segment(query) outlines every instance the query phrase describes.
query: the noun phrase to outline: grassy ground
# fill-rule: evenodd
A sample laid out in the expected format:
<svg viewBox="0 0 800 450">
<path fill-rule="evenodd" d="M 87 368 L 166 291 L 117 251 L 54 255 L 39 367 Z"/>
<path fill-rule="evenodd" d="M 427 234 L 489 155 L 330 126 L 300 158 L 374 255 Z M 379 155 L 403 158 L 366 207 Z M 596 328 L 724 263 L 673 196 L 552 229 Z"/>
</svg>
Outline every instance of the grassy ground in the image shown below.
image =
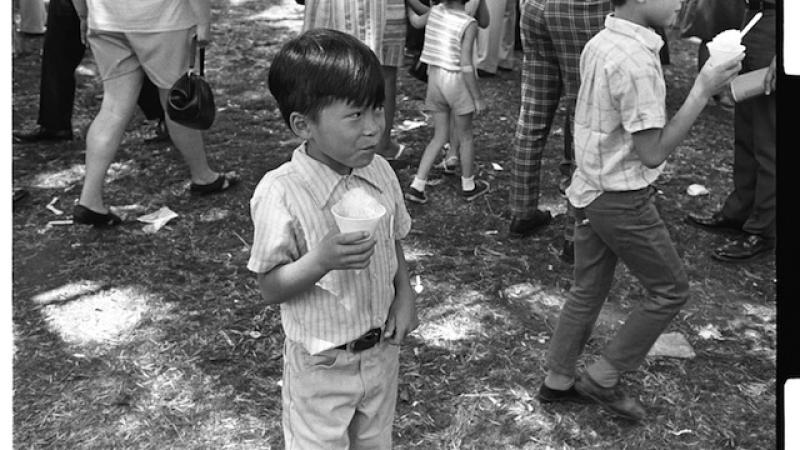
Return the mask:
<svg viewBox="0 0 800 450">
<path fill-rule="evenodd" d="M 245 269 L 252 234 L 247 201 L 262 174 L 284 162 L 298 142 L 286 129 L 266 88 L 266 70 L 279 45 L 296 31 L 302 11 L 290 0 L 255 2 L 215 2 L 215 42 L 208 55 L 207 75 L 214 87 L 219 111 L 215 125 L 205 136 L 213 167 L 238 170 L 244 183 L 228 194 L 206 199 L 190 198 L 186 189 L 188 173 L 173 147 L 142 143 L 150 130 L 140 116 L 132 122 L 109 177 L 107 199 L 131 220 L 114 231 L 46 224 L 67 217 L 79 194 L 84 160 L 84 142 L 13 146 L 13 181 L 32 194 L 13 209 L 14 444 L 16 448 L 281 448 L 280 416 L 281 332 L 277 308 L 262 305 L 253 275 Z M 683 224 L 686 212 L 719 205 L 731 186 L 732 112 L 710 105 L 672 158 L 659 184 L 658 204 L 691 278 L 692 298 L 667 331 L 681 332 L 694 347 L 695 359 L 652 357 L 625 379 L 650 412 L 649 420 L 637 426 L 617 420 L 591 405 L 540 405 L 533 396 L 544 376 L 543 360 L 560 303 L 571 282 L 571 269 L 557 259 L 563 215 L 543 233 L 521 241 L 506 238 L 511 140 L 518 110 L 519 70 L 480 81 L 491 108 L 476 124 L 479 176 L 492 182 L 492 193 L 468 205 L 458 197 L 456 179 L 432 189 L 428 206 L 408 205 L 414 222 L 405 246 L 412 276 L 419 275 L 425 289 L 419 298 L 421 325 L 403 348 L 394 444 L 400 449 L 573 448 L 633 449 L 722 448 L 761 449 L 775 447 L 775 266 L 773 256 L 740 267 L 712 262 L 708 252 L 723 240 Z M 411 147 L 410 166 L 397 171 L 404 187 L 432 131 L 419 111 L 425 86 L 400 71 L 397 138 Z M 19 129 L 34 124 L 38 102 L 39 57 L 30 54 L 13 60 L 13 125 Z M 645 292 L 622 266 L 588 351 L 594 353 Z M 672 40 L 672 65 L 666 67 L 669 112 L 674 113 L 693 82 L 696 43 Z M 98 109 L 101 92 L 90 56 L 79 71 L 74 126 L 84 130 Z M 560 115 L 545 157 L 543 206 L 561 215 L 564 209 L 555 185 L 562 142 Z M 167 206 L 180 215 L 156 234 L 146 234 L 134 217 Z M 694 182 L 707 186 L 710 196 L 689 198 L 685 188 Z M 59 216 L 45 206 L 51 204 L 67 213 Z"/>
</svg>

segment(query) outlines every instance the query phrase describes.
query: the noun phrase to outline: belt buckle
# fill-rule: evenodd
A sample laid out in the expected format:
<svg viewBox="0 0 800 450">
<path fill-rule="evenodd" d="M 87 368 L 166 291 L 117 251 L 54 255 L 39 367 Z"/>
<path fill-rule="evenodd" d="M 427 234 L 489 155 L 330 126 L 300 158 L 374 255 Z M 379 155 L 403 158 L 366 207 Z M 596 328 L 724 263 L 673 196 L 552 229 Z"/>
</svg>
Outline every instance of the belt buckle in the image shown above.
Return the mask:
<svg viewBox="0 0 800 450">
<path fill-rule="evenodd" d="M 350 352 L 355 353 L 368 349 L 372 347 L 377 343 L 380 338 L 380 329 L 372 329 L 360 337 L 346 344 L 346 350 Z M 357 348 L 358 344 L 367 345 L 366 347 L 361 348 Z"/>
</svg>

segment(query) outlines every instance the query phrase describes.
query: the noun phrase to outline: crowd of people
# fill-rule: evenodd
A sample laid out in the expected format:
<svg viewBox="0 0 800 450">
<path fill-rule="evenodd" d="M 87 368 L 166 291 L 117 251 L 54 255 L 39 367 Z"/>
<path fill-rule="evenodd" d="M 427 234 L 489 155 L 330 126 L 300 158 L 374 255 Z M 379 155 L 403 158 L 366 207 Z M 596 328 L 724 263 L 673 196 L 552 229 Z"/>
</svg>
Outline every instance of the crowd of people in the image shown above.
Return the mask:
<svg viewBox="0 0 800 450">
<path fill-rule="evenodd" d="M 562 258 L 573 265 L 574 279 L 549 345 L 546 374 L 537 394 L 542 403 L 590 399 L 617 416 L 637 421 L 647 418 L 645 409 L 620 381 L 621 372 L 635 370 L 690 296 L 689 280 L 655 201 L 653 184 L 708 102 L 740 73 L 767 67 L 763 94 L 735 105 L 734 189 L 720 211 L 688 215 L 687 222 L 711 230 L 734 230 L 738 234 L 711 255 L 721 261 L 749 261 L 775 248 L 775 3 L 770 0 L 749 0 L 740 24 L 759 11 L 764 16 L 744 38 L 746 52 L 730 59 L 703 62 L 684 102 L 671 118 L 667 116 L 663 30 L 673 25 L 682 0 L 534 0 L 514 1 L 446 0 L 430 3 L 417 0 L 306 0 L 302 34 L 286 43 L 270 64 L 268 86 L 289 129 L 302 140 L 288 162 L 262 176 L 250 201 L 254 235 L 248 268 L 255 273 L 264 302 L 280 305 L 284 333 L 283 430 L 287 448 L 390 448 L 398 378 L 398 346 L 417 325 L 416 303 L 401 243 L 412 225 L 405 201 L 427 204 L 425 187 L 437 183 L 435 172 L 460 173 L 463 201 L 471 201 L 489 192 L 489 182 L 475 178 L 472 121 L 488 106 L 480 91 L 480 79 L 516 66 L 513 49 L 517 15 L 522 46 L 520 108 L 513 141 L 509 235 L 524 238 L 551 224 L 551 213 L 539 208 L 541 162 L 559 103 L 566 104 L 565 143 L 559 183 L 570 219 L 565 225 Z M 45 34 L 38 129 L 14 134 L 19 142 L 72 139 L 71 110 L 75 87 L 73 73 L 89 43 L 103 83 L 103 103 L 86 136 L 86 176 L 72 217 L 76 223 L 110 228 L 122 222 L 104 202 L 102 185 L 126 127 L 143 96 L 157 95 L 160 110 L 151 116 L 161 121 L 189 167 L 192 194 L 222 193 L 239 182 L 236 173 L 211 170 L 206 159 L 202 132 L 175 123 L 163 112 L 168 88 L 186 71 L 193 42 L 205 46 L 211 41 L 210 0 L 154 0 L 147 2 L 118 2 L 107 0 L 51 0 Z M 401 157 L 404 147 L 390 135 L 396 111 L 397 75 L 404 65 L 407 19 L 425 31 L 419 60 L 429 66 L 424 109 L 432 114 L 434 130 L 410 185 L 402 188 L 389 161 Z M 618 261 L 625 264 L 648 292 L 616 331 L 600 355 L 579 372 L 578 364 L 610 289 Z M 352 189 L 363 189 L 385 209 L 373 232 L 340 232 L 330 207 Z M 142 89 L 148 79 L 155 89 Z"/>
</svg>

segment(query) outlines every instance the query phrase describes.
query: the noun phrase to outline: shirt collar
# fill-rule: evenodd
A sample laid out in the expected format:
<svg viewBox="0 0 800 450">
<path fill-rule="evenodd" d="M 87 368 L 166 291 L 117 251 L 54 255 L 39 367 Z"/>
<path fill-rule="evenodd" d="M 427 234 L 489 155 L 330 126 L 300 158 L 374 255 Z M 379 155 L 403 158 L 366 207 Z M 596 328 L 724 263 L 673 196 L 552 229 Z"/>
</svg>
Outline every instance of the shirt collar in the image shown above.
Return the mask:
<svg viewBox="0 0 800 450">
<path fill-rule="evenodd" d="M 605 20 L 605 27 L 610 30 L 627 36 L 632 38 L 643 44 L 647 48 L 655 53 L 659 52 L 664 43 L 661 37 L 655 31 L 650 28 L 639 25 L 628 20 L 616 18 L 612 13 L 607 16 Z"/>
<path fill-rule="evenodd" d="M 325 164 L 307 155 L 307 142 L 304 142 L 294 150 L 291 161 L 296 166 L 298 174 L 320 208 L 324 209 L 330 200 L 331 196 L 340 183 L 344 182 L 350 177 L 356 177 L 364 180 L 381 192 L 381 178 L 373 161 L 365 167 L 353 169 L 349 175 L 341 175 Z M 379 157 L 376 153 L 375 158 Z"/>
</svg>

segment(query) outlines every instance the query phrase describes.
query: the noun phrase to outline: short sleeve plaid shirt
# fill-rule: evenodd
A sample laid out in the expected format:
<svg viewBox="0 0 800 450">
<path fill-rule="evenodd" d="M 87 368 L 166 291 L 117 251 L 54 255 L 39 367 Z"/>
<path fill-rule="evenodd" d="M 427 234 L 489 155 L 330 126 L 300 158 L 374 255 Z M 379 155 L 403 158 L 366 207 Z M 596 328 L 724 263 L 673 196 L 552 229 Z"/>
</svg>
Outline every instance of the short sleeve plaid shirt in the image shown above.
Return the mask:
<svg viewBox="0 0 800 450">
<path fill-rule="evenodd" d="M 393 282 L 397 269 L 395 241 L 407 236 L 411 223 L 395 173 L 386 161 L 377 155 L 367 167 L 355 169 L 348 175 L 341 175 L 307 155 L 304 143 L 294 151 L 291 161 L 266 174 L 259 183 L 250 202 L 255 234 L 248 269 L 257 273 L 263 273 L 296 260 L 313 248 L 330 230 L 338 228 L 330 210 L 350 188 L 361 187 L 381 203 L 388 211 L 382 218 L 375 233 L 376 245 L 368 268 L 361 270 L 335 270 L 328 273 L 311 288 L 280 305 L 282 326 L 288 338 L 301 343 L 311 355 L 352 341 L 370 329 L 383 327 L 395 295 Z"/>
<path fill-rule="evenodd" d="M 570 202 L 576 207 L 585 207 L 605 191 L 625 191 L 645 188 L 658 178 L 664 165 L 651 169 L 641 162 L 633 146 L 632 134 L 646 129 L 663 128 L 666 123 L 666 89 L 658 51 L 664 45 L 661 37 L 650 29 L 610 15 L 606 17 L 605 28 L 588 42 L 582 53 L 580 62 L 581 84 L 578 94 L 575 113 L 575 148 L 576 170 L 567 192 Z"/>
</svg>

